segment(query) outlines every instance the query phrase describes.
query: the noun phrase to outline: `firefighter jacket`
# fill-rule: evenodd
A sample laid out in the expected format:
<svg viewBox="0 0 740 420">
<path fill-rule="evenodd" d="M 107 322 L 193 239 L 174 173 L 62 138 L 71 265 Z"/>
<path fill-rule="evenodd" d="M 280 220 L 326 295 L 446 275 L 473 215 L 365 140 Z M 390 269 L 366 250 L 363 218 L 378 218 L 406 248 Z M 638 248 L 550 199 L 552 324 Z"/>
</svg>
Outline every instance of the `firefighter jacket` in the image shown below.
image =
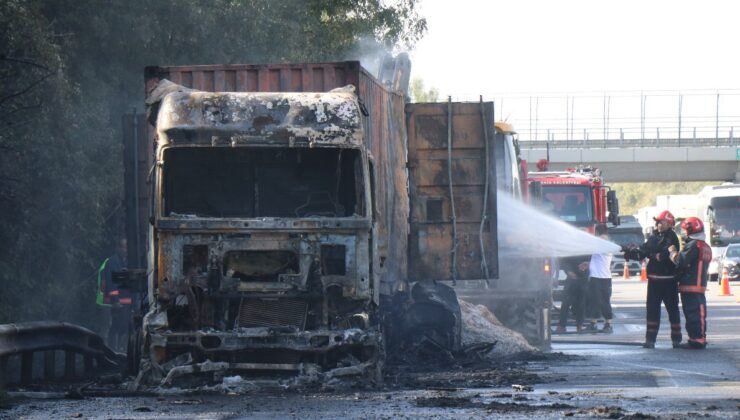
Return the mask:
<svg viewBox="0 0 740 420">
<path fill-rule="evenodd" d="M 670 230 L 661 233 L 656 230 L 640 247 L 627 250 L 625 253 L 625 259 L 640 260 L 648 258 L 646 270 L 648 276 L 648 280 L 657 281 L 675 281 L 676 266 L 670 259 L 670 253 L 668 250 L 672 244 L 677 250 L 681 247 L 678 237 L 675 232 Z"/>
<path fill-rule="evenodd" d="M 678 272 L 679 292 L 686 293 L 704 293 L 706 290 L 708 274 L 707 273 L 709 264 L 712 258 L 711 248 L 703 240 L 689 239 L 682 251 L 678 253 L 676 260 L 677 272 Z"/>
</svg>

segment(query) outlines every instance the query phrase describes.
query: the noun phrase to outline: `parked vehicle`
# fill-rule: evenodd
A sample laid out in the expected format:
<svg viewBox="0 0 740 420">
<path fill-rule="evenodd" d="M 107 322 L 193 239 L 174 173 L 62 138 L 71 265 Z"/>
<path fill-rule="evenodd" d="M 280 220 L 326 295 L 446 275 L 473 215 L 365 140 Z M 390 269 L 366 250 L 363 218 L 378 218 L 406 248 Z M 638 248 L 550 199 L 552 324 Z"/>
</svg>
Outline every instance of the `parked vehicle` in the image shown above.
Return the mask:
<svg viewBox="0 0 740 420">
<path fill-rule="evenodd" d="M 710 280 L 716 281 L 721 273 L 719 262 L 723 255 L 727 246 L 731 244 L 740 243 L 740 185 L 727 183 L 719 186 L 706 186 L 698 195 L 698 216 L 705 222 L 707 235 L 707 242 L 711 245 L 713 258 L 708 269 Z"/>
<path fill-rule="evenodd" d="M 740 243 L 734 243 L 727 246 L 725 252 L 721 258 L 719 264 L 721 276 L 725 269 L 728 274 L 728 278 L 731 280 L 738 280 L 740 277 Z"/>
<path fill-rule="evenodd" d="M 625 222 L 623 217 L 622 222 L 619 226 L 609 226 L 608 229 L 609 240 L 621 246 L 638 246 L 644 242 L 643 230 L 640 224 L 636 222 Z M 623 255 L 619 254 L 613 254 L 611 271 L 613 275 L 623 276 L 624 271 L 625 261 Z M 640 275 L 641 265 L 639 261 L 630 261 L 626 263 L 628 264 L 629 275 Z"/>
</svg>

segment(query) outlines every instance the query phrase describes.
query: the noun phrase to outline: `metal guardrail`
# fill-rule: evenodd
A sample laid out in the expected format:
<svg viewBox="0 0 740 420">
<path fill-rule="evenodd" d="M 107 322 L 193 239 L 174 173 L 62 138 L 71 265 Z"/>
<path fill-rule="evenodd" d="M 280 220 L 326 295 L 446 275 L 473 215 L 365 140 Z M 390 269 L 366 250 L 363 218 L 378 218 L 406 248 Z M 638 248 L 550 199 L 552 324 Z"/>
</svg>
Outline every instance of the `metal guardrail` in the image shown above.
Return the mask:
<svg viewBox="0 0 740 420">
<path fill-rule="evenodd" d="M 605 140 L 591 139 L 585 140 L 581 139 L 565 140 L 524 140 L 519 142 L 521 149 L 546 149 L 548 146 L 552 149 L 590 149 L 611 148 L 672 147 L 733 147 L 740 146 L 740 142 L 737 138 L 732 137 L 728 138 L 667 138 L 631 139 L 611 139 Z"/>
<path fill-rule="evenodd" d="M 51 381 L 59 379 L 70 380 L 91 376 L 103 371 L 122 370 L 126 365 L 126 355 L 115 352 L 105 345 L 102 338 L 88 329 L 72 324 L 61 322 L 42 321 L 0 325 L 0 382 L 7 384 L 19 383 L 23 385 L 32 383 L 34 379 L 34 353 L 43 352 L 43 374 L 40 379 Z M 64 353 L 64 372 L 62 377 L 57 377 L 56 353 L 60 351 Z M 12 378 L 9 360 L 20 358 L 20 375 Z M 78 369 L 78 355 L 82 357 L 82 370 Z"/>
</svg>

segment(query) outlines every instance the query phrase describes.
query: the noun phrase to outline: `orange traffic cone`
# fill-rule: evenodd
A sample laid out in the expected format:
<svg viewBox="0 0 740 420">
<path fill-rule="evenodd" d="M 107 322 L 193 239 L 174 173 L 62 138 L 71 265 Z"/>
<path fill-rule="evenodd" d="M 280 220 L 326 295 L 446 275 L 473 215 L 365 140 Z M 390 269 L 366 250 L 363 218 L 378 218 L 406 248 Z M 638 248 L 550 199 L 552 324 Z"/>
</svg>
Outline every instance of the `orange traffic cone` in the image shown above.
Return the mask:
<svg viewBox="0 0 740 420">
<path fill-rule="evenodd" d="M 641 265 L 640 278 L 641 281 L 647 281 L 646 263 L 643 261 Z"/>
<path fill-rule="evenodd" d="M 728 271 L 724 268 L 721 281 L 721 289 L 719 295 L 720 296 L 733 296 L 733 295 L 730 290 L 729 281 Z"/>
<path fill-rule="evenodd" d="M 627 261 L 625 261 L 624 265 L 623 274 L 623 278 L 625 279 L 629 279 L 630 277 L 630 275 Z"/>
</svg>

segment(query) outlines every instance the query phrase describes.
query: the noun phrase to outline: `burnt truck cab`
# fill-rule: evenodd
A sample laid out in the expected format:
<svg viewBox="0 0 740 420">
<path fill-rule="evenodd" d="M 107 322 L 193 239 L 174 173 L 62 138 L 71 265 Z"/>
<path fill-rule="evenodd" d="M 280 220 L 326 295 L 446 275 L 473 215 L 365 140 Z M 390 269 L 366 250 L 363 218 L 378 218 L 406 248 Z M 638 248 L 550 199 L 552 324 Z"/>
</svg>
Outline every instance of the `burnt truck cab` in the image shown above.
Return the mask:
<svg viewBox="0 0 740 420">
<path fill-rule="evenodd" d="M 363 110 L 352 85 L 320 93 L 220 93 L 192 90 L 163 79 L 148 97 L 151 118 L 156 117 L 156 160 L 153 171 L 153 212 L 149 258 L 148 310 L 143 320 L 143 349 L 140 379 L 168 384 L 183 375 L 233 371 L 246 372 L 281 371 L 339 376 L 374 374 L 379 364 L 381 342 L 375 310 L 379 301 L 380 280 L 373 241 L 374 223 L 369 165 L 372 156 L 364 141 Z"/>
</svg>

